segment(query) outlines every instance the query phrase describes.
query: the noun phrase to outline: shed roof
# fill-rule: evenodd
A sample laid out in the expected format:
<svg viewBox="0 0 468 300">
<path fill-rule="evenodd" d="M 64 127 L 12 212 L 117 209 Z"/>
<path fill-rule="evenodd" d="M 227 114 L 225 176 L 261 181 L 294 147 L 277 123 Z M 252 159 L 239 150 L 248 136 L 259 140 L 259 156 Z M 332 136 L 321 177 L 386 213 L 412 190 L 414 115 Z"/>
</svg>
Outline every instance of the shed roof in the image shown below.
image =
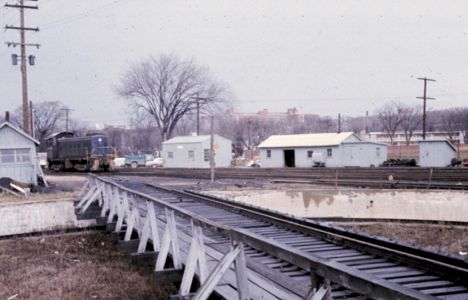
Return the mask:
<svg viewBox="0 0 468 300">
<path fill-rule="evenodd" d="M 12 129 L 14 131 L 31 141 L 37 145 L 38 145 L 41 143 L 35 139 L 10 123 L 8 122 L 3 122 L 0 126 L 0 130 L 6 127 L 8 127 Z"/>
<path fill-rule="evenodd" d="M 423 140 L 418 142 L 421 143 L 447 143 L 449 147 L 453 149 L 455 151 L 457 151 L 456 148 L 449 140 L 445 139 L 433 139 L 429 140 Z"/>
<path fill-rule="evenodd" d="M 179 144 L 196 143 L 200 143 L 205 141 L 210 140 L 210 135 L 201 135 L 197 136 L 182 136 L 174 137 L 162 143 L 165 144 Z M 229 140 L 219 135 L 215 134 L 215 138 L 220 138 Z"/>
<path fill-rule="evenodd" d="M 329 146 L 333 146 L 338 145 L 342 143 L 351 136 L 355 136 L 357 139 L 362 140 L 352 132 L 343 132 L 341 133 L 321 133 L 305 134 L 283 135 L 273 135 L 268 138 L 259 145 L 258 148 L 268 148 L 291 147 L 308 147 Z"/>
</svg>

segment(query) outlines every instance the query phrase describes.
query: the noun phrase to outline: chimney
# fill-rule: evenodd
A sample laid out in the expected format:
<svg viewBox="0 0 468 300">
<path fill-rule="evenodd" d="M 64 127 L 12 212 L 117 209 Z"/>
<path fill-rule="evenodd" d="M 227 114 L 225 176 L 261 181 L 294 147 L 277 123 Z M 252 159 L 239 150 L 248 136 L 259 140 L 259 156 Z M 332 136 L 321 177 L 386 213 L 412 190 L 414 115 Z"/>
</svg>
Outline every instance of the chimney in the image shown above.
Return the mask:
<svg viewBox="0 0 468 300">
<path fill-rule="evenodd" d="M 10 115 L 9 111 L 6 111 L 5 114 L 5 120 L 6 122 L 10 122 Z"/>
</svg>

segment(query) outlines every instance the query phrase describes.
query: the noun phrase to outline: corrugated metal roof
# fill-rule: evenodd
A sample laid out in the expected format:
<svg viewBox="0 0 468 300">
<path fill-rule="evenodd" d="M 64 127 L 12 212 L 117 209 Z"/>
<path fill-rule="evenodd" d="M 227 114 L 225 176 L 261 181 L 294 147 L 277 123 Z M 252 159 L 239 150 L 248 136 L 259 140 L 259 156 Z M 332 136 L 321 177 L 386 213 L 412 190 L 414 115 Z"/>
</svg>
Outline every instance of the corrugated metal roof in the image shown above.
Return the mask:
<svg viewBox="0 0 468 300">
<path fill-rule="evenodd" d="M 338 145 L 340 144 L 353 135 L 360 140 L 353 132 L 343 132 L 341 133 L 321 133 L 305 134 L 283 135 L 273 135 L 268 138 L 257 147 L 260 148 L 267 148 L 290 147 L 307 147 L 330 146 Z"/>
<path fill-rule="evenodd" d="M 38 145 L 41 143 L 29 135 L 25 133 L 25 132 L 14 126 L 10 123 L 9 122 L 5 122 L 0 125 L 0 129 L 5 128 L 3 127 L 8 127 L 10 128 L 19 134 L 30 140 L 36 144 Z"/>
</svg>

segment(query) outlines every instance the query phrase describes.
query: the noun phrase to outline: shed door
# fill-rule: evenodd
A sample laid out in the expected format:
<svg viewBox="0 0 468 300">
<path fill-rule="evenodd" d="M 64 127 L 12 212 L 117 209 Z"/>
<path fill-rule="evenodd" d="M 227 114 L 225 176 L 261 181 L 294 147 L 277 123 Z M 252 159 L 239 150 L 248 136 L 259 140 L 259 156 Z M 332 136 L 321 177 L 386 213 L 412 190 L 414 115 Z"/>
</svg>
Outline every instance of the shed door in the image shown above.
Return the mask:
<svg viewBox="0 0 468 300">
<path fill-rule="evenodd" d="M 284 150 L 284 158 L 285 166 L 288 167 L 295 167 L 295 151 L 293 150 Z"/>
</svg>

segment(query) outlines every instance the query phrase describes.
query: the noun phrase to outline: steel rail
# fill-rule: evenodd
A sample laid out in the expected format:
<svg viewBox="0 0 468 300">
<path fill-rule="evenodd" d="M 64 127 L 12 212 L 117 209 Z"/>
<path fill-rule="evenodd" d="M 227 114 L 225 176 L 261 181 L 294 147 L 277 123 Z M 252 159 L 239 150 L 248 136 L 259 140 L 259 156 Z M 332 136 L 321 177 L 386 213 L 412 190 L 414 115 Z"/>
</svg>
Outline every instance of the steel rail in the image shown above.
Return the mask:
<svg viewBox="0 0 468 300">
<path fill-rule="evenodd" d="M 426 269 L 434 271 L 433 267 L 436 265 L 443 268 L 439 273 L 446 276 L 448 272 L 457 274 L 456 281 L 462 281 L 468 279 L 468 262 L 457 258 L 437 253 L 415 248 L 410 246 L 371 237 L 347 230 L 325 225 L 318 222 L 313 222 L 305 219 L 301 219 L 277 212 L 269 210 L 266 214 L 264 209 L 211 196 L 204 195 L 191 191 L 181 191 L 170 189 L 160 186 L 148 184 L 150 186 L 172 192 L 210 202 L 235 210 L 242 210 L 243 213 L 247 213 L 267 221 L 272 221 L 284 226 L 289 226 L 290 229 L 309 232 L 308 231 L 312 230 L 325 236 L 357 244 L 362 246 L 380 250 L 377 254 L 387 256 L 389 258 L 395 258 L 387 255 L 390 253 L 411 259 L 405 262 L 421 268 L 421 262 L 428 263 Z"/>
<path fill-rule="evenodd" d="M 349 289 L 373 298 L 382 299 L 437 299 L 434 297 L 420 292 L 416 290 L 405 287 L 352 268 L 346 266 L 342 264 L 323 259 L 299 250 L 292 248 L 285 244 L 281 244 L 273 240 L 266 239 L 260 235 L 240 229 L 230 227 L 208 219 L 185 209 L 143 193 L 134 190 L 121 185 L 113 181 L 101 178 L 94 175 L 90 175 L 95 179 L 141 198 L 152 201 L 162 207 L 170 209 L 176 214 L 186 218 L 190 218 L 203 226 L 215 231 L 227 234 L 235 240 L 238 240 L 254 248 L 258 247 L 263 251 L 271 255 L 279 257 L 292 263 L 296 263 L 301 267 L 317 273 L 327 279 L 330 279 L 337 284 Z"/>
</svg>

